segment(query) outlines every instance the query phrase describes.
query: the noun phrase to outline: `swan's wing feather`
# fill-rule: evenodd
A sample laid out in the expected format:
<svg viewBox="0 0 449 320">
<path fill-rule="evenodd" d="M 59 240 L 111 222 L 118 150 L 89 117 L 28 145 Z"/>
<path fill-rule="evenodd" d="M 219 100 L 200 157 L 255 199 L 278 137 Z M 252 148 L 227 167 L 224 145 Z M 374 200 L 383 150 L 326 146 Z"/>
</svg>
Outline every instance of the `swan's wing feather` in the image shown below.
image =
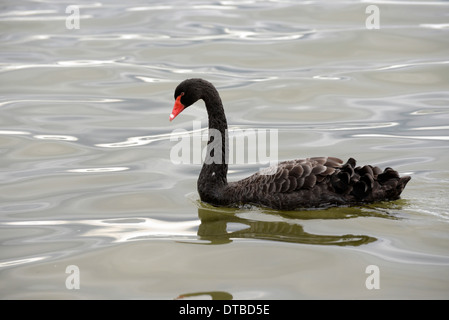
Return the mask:
<svg viewBox="0 0 449 320">
<path fill-rule="evenodd" d="M 272 167 L 266 168 L 251 176 L 238 182 L 255 192 L 272 193 L 287 193 L 304 189 L 312 189 L 317 183 L 321 183 L 325 178 L 330 176 L 343 165 L 343 161 L 337 158 L 331 157 L 317 157 L 311 158 L 287 161 L 282 162 Z"/>
<path fill-rule="evenodd" d="M 281 195 L 298 192 L 304 196 L 303 190 L 310 190 L 310 194 L 322 193 L 324 199 L 326 194 L 331 198 L 337 196 L 344 197 L 353 202 L 362 201 L 373 201 L 381 199 L 397 199 L 411 177 L 406 176 L 401 178 L 397 171 L 387 167 L 384 171 L 377 167 L 369 165 L 356 167 L 356 162 L 352 157 L 345 163 L 340 159 L 332 157 L 316 157 L 306 159 L 286 161 L 265 169 L 247 178 L 236 183 L 241 196 L 246 199 L 267 198 L 276 198 L 276 194 Z"/>
</svg>

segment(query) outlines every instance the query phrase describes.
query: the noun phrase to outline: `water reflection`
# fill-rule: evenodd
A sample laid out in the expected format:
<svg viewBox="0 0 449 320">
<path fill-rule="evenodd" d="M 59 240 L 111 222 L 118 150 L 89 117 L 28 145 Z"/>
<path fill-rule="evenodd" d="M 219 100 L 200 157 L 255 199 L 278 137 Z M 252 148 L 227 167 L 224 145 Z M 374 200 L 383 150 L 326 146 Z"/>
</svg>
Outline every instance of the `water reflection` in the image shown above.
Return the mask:
<svg viewBox="0 0 449 320">
<path fill-rule="evenodd" d="M 49 140 L 66 141 L 78 141 L 78 138 L 73 136 L 63 135 L 34 135 L 34 138 L 42 140 Z"/>
<path fill-rule="evenodd" d="M 326 209 L 299 211 L 278 211 L 269 209 L 251 208 L 217 208 L 197 201 L 199 219 L 180 221 L 168 221 L 144 217 L 97 219 L 86 219 L 19 221 L 1 222 L 0 226 L 28 228 L 47 230 L 52 236 L 53 241 L 57 241 L 60 237 L 66 240 L 71 239 L 77 242 L 84 238 L 83 243 L 95 242 L 97 246 L 134 241 L 169 240 L 181 243 L 198 244 L 225 244 L 230 243 L 237 239 L 264 240 L 316 245 L 357 246 L 377 241 L 376 237 L 360 234 L 327 235 L 310 233 L 304 230 L 303 225 L 307 220 L 326 220 L 349 219 L 365 217 L 376 217 L 386 219 L 399 219 L 391 214 L 392 210 L 400 209 L 405 200 L 400 200 L 392 203 L 378 203 L 361 207 L 338 207 Z M 50 253 L 42 251 L 39 256 L 35 255 L 23 258 L 4 261 L 0 262 L 0 268 L 30 263 L 40 260 L 46 260 L 67 253 L 67 249 Z M 39 239 L 34 242 L 39 244 Z"/>
<path fill-rule="evenodd" d="M 211 291 L 207 292 L 200 292 L 186 293 L 182 294 L 175 298 L 175 300 L 184 299 L 205 299 L 205 297 L 209 297 L 213 300 L 232 300 L 233 298 L 232 294 L 229 293 L 224 291 Z"/>
<path fill-rule="evenodd" d="M 424 136 L 413 136 L 403 135 L 383 134 L 357 134 L 351 136 L 356 137 L 369 137 L 390 138 L 406 139 L 419 140 L 440 140 L 445 141 L 449 140 L 449 136 L 432 136 L 428 135 Z"/>
<path fill-rule="evenodd" d="M 376 241 L 376 238 L 366 235 L 355 235 L 351 234 L 337 235 L 323 235 L 310 233 L 305 231 L 301 223 L 302 220 L 313 219 L 345 219 L 366 216 L 376 216 L 386 218 L 395 218 L 378 210 L 371 210 L 369 208 L 335 208 L 324 210 L 283 212 L 267 210 L 256 213 L 254 211 L 246 212 L 237 212 L 231 209 L 222 209 L 207 207 L 205 206 L 198 208 L 198 215 L 201 222 L 198 228 L 198 236 L 200 240 L 207 240 L 211 244 L 224 244 L 232 242 L 235 239 L 256 239 L 316 245 L 357 246 L 370 243 Z"/>
<path fill-rule="evenodd" d="M 98 173 L 115 172 L 129 170 L 129 167 L 104 167 L 100 168 L 89 168 L 73 169 L 67 170 L 67 172 L 78 173 Z"/>
</svg>

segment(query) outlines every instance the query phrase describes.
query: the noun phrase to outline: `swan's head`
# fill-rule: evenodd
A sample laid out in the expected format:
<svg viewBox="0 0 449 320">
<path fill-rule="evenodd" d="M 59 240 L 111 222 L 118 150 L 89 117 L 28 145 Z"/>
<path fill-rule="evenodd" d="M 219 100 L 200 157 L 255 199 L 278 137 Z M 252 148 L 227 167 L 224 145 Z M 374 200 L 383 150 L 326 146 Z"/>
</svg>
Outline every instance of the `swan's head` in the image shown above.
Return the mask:
<svg viewBox="0 0 449 320">
<path fill-rule="evenodd" d="M 203 94 L 207 89 L 207 87 L 213 86 L 208 82 L 202 79 L 187 79 L 180 83 L 175 90 L 174 96 L 175 100 L 175 104 L 172 111 L 170 115 L 170 122 L 179 114 L 185 109 L 199 100 L 203 98 Z"/>
</svg>

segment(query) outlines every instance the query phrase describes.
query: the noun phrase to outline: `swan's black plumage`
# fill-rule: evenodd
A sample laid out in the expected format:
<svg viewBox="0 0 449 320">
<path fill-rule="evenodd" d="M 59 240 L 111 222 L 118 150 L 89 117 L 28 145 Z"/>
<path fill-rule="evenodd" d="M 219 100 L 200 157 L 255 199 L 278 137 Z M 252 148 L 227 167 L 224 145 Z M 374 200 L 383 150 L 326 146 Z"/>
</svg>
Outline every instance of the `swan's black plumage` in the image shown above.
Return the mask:
<svg viewBox="0 0 449 320">
<path fill-rule="evenodd" d="M 209 82 L 202 79 L 187 79 L 179 84 L 174 95 L 176 102 L 170 120 L 174 119 L 179 113 L 200 99 L 204 100 L 208 114 L 209 122 L 209 129 L 216 129 L 221 133 L 221 150 L 217 150 L 216 145 L 212 147 L 214 138 L 209 130 L 209 140 L 206 155 L 206 159 L 198 179 L 198 191 L 202 201 L 221 206 L 236 206 L 244 204 L 259 205 L 282 210 L 293 210 L 299 208 L 354 204 L 398 199 L 409 180 L 409 176 L 400 177 L 397 171 L 390 168 L 383 170 L 372 165 L 356 166 L 356 161 L 351 158 L 346 162 L 334 157 L 318 157 L 280 162 L 277 166 L 256 173 L 248 178 L 234 182 L 227 183 L 227 123 L 220 97 L 214 86 Z M 210 161 L 212 158 L 219 161 Z"/>
</svg>

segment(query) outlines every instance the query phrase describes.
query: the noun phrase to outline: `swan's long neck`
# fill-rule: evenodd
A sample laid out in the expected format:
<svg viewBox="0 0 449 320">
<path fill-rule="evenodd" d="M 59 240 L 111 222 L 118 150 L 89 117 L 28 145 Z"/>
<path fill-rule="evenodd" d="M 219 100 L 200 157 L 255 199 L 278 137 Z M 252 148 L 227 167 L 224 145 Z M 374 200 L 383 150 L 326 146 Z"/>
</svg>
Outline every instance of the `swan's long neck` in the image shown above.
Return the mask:
<svg viewBox="0 0 449 320">
<path fill-rule="evenodd" d="M 217 90 L 212 86 L 207 86 L 203 93 L 202 98 L 205 102 L 208 114 L 209 124 L 209 136 L 205 160 L 198 180 L 198 189 L 201 199 L 207 202 L 211 197 L 215 199 L 220 196 L 220 192 L 227 184 L 228 158 L 228 136 L 227 123 L 222 103 Z"/>
</svg>

